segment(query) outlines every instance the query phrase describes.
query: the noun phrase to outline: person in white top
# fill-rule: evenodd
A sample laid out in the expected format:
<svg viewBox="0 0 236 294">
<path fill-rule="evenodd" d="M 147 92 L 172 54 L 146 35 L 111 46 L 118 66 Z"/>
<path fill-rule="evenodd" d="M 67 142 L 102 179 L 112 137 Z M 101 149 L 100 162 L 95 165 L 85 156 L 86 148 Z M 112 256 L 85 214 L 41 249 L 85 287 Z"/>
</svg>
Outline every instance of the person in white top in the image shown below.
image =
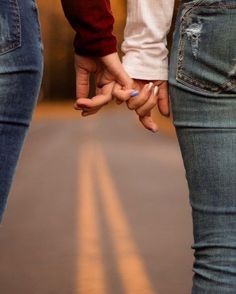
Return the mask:
<svg viewBox="0 0 236 294">
<path fill-rule="evenodd" d="M 124 35 L 124 41 L 122 44 L 122 50 L 124 54 L 123 59 L 123 65 L 126 71 L 134 81 L 133 87 L 137 89 L 140 93 L 137 97 L 131 97 L 125 95 L 116 90 L 120 88 L 118 83 L 114 90 L 114 94 L 120 102 L 126 101 L 128 109 L 135 110 L 144 126 L 154 132 L 158 132 L 158 127 L 151 117 L 151 111 L 157 104 L 161 114 L 168 117 L 170 113 L 168 86 L 168 60 L 167 35 L 170 29 L 172 22 L 175 0 L 128 0 L 127 17 L 126 25 Z"/>
<path fill-rule="evenodd" d="M 192 294 L 221 294 L 236 293 L 236 157 L 236 61 L 236 0 L 181 0 L 179 4 L 169 61 L 166 38 L 172 20 L 174 4 L 174 0 L 128 0 L 128 13 L 125 31 L 125 39 L 122 45 L 122 49 L 124 53 L 123 66 L 133 80 L 127 84 L 137 90 L 130 98 L 130 92 L 125 93 L 123 85 L 116 84 L 113 93 L 117 99 L 118 103 L 125 101 L 130 109 L 136 111 L 141 121 L 145 127 L 155 132 L 157 128 L 151 117 L 151 111 L 157 104 L 161 114 L 169 116 L 170 112 L 170 102 L 173 116 L 173 121 L 183 160 L 189 192 L 189 202 L 192 209 L 193 231 L 194 242 L 191 247 L 194 251 L 193 276 Z M 100 106 L 109 101 L 102 100 Z M 92 114 L 93 107 L 87 111 Z M 181 293 L 174 294 L 187 293 L 185 288 Z"/>
<path fill-rule="evenodd" d="M 174 7 L 174 0 L 128 0 L 127 19 L 124 36 L 124 41 L 122 45 L 122 50 L 125 54 L 123 58 L 123 64 L 128 74 L 134 79 L 151 80 L 157 81 L 158 80 L 168 80 L 168 60 L 167 37 L 172 22 Z"/>
</svg>

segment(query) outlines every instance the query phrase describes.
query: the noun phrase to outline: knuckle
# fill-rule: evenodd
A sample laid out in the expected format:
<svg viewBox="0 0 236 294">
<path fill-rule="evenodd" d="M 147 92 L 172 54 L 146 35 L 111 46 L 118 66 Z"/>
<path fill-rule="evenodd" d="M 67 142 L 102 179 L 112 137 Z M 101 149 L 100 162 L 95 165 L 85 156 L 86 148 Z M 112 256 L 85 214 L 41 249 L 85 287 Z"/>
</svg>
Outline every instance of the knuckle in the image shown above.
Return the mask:
<svg viewBox="0 0 236 294">
<path fill-rule="evenodd" d="M 148 104 L 146 105 L 146 109 L 150 109 L 149 110 L 153 108 L 156 104 L 157 102 L 154 100 L 150 100 Z"/>
<path fill-rule="evenodd" d="M 151 109 L 155 107 L 156 105 L 156 101 L 153 101 L 153 103 L 151 103 L 150 107 Z"/>
<path fill-rule="evenodd" d="M 117 96 L 117 98 L 118 100 L 123 102 L 126 101 L 125 97 L 123 96 Z"/>
<path fill-rule="evenodd" d="M 133 110 L 135 109 L 134 105 L 131 103 L 127 102 L 127 105 L 128 109 Z"/>
<path fill-rule="evenodd" d="M 121 98 L 123 97 L 117 96 L 116 97 L 116 101 L 117 101 L 121 103 L 125 101 Z"/>
<path fill-rule="evenodd" d="M 136 110 L 136 112 L 139 116 L 143 116 L 144 115 L 144 111 L 142 110 Z"/>
<path fill-rule="evenodd" d="M 156 104 L 156 100 L 157 102 L 156 98 L 152 96 L 149 101 L 150 105 L 152 105 Z"/>
<path fill-rule="evenodd" d="M 128 105 L 127 106 L 129 110 L 134 110 L 134 108 L 133 108 Z"/>
<path fill-rule="evenodd" d="M 132 98 L 128 98 L 130 99 L 128 101 L 129 105 L 133 105 L 135 102 L 136 101 Z"/>
</svg>

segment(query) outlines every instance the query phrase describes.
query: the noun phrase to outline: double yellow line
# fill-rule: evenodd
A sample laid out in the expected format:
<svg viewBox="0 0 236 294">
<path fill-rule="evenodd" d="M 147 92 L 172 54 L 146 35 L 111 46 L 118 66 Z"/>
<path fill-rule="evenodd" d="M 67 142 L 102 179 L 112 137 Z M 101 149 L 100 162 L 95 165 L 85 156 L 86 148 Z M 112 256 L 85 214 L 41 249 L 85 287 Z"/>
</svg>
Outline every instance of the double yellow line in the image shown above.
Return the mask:
<svg viewBox="0 0 236 294">
<path fill-rule="evenodd" d="M 78 191 L 80 200 L 78 204 L 78 235 L 79 247 L 76 275 L 76 289 L 75 293 L 84 294 L 113 294 L 108 292 L 105 270 L 105 265 L 102 256 L 101 236 L 100 231 L 98 210 L 96 206 L 96 196 L 93 178 L 93 170 L 98 178 L 102 204 L 105 212 L 106 219 L 111 236 L 113 250 L 116 257 L 116 264 L 125 294 L 153 294 L 155 293 L 148 277 L 142 260 L 138 252 L 136 245 L 131 236 L 131 231 L 125 214 L 122 208 L 104 153 L 101 147 L 98 143 L 94 143 L 84 145 L 79 158 L 79 184 Z"/>
</svg>

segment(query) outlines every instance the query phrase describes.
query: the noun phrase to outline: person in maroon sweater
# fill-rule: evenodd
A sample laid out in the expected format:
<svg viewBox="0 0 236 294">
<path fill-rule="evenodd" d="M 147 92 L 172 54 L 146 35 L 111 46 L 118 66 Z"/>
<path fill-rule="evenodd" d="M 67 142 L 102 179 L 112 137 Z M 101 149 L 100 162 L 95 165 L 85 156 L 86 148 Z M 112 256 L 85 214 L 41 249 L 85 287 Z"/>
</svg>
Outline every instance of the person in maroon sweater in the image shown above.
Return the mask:
<svg viewBox="0 0 236 294">
<path fill-rule="evenodd" d="M 104 105 L 108 103 L 112 98 L 112 94 L 116 97 L 118 105 L 125 101 L 129 108 L 136 111 L 144 127 L 154 132 L 158 130 L 156 123 L 151 119 L 151 110 L 156 103 L 157 99 L 157 93 L 151 91 L 155 85 L 149 81 L 135 81 L 130 78 L 123 68 L 117 53 L 117 42 L 116 38 L 113 34 L 114 17 L 113 17 L 109 0 L 89 0 L 85 1 L 73 0 L 61 0 L 65 15 L 76 33 L 74 41 L 75 55 L 76 83 L 76 102 L 74 106 L 76 110 L 81 110 L 83 116 L 94 114 Z M 88 100 L 89 86 L 89 74 L 94 72 L 97 90 L 94 98 Z M 139 100 L 138 106 L 147 105 L 142 112 L 138 112 L 134 104 Z M 163 114 L 169 116 L 169 111 L 165 106 L 159 110 Z M 168 100 L 168 96 L 163 98 Z M 149 98 L 150 103 L 146 103 Z"/>
</svg>

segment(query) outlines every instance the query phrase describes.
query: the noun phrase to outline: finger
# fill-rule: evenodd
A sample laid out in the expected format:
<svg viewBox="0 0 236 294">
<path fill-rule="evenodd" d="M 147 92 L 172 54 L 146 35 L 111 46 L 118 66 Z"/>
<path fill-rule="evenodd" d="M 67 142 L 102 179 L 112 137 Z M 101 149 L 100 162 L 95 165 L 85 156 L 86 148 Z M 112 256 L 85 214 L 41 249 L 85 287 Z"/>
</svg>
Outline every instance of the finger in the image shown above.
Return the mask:
<svg viewBox="0 0 236 294">
<path fill-rule="evenodd" d="M 97 110 L 95 109 L 100 108 L 103 106 L 107 104 L 111 101 L 112 97 L 112 91 L 114 84 L 113 82 L 103 86 L 102 88 L 98 88 L 96 89 L 97 95 L 90 99 L 85 98 L 81 98 L 77 99 L 76 104 L 75 104 L 77 108 L 82 109 L 85 111 L 92 110 Z"/>
<path fill-rule="evenodd" d="M 158 99 L 157 104 L 158 104 L 158 108 L 161 114 L 168 117 L 170 116 L 170 106 L 169 99 L 168 86 L 167 82 L 160 86 L 159 91 Z"/>
<path fill-rule="evenodd" d="M 158 97 L 158 90 L 159 90 L 158 86 L 155 86 L 153 90 L 151 95 L 145 104 L 140 107 L 136 109 L 136 113 L 140 116 L 142 117 L 148 115 L 155 106 L 156 108 L 156 105 Z"/>
<path fill-rule="evenodd" d="M 149 100 L 153 85 L 153 84 L 151 81 L 150 83 L 145 85 L 142 90 L 139 94 L 138 96 L 130 98 L 128 102 L 127 101 L 127 105 L 130 110 L 134 110 L 142 106 L 143 105 Z"/>
<path fill-rule="evenodd" d="M 74 104 L 74 109 L 77 110 L 89 110 L 89 108 L 88 108 L 84 105 L 78 105 L 76 101 Z M 82 99 L 81 97 L 80 99 Z"/>
<path fill-rule="evenodd" d="M 104 95 L 100 94 L 102 95 L 98 95 L 90 99 L 85 98 L 81 98 L 77 99 L 76 103 L 76 107 L 81 108 L 86 110 L 95 109 L 101 107 L 105 105 L 111 100 L 111 96 L 109 95 Z"/>
<path fill-rule="evenodd" d="M 75 105 L 74 108 L 75 110 L 82 111 L 89 111 L 90 109 L 86 107 L 79 107 Z"/>
<path fill-rule="evenodd" d="M 148 114 L 148 115 L 141 117 L 139 117 L 140 122 L 142 123 L 145 128 L 153 132 L 154 133 L 158 132 L 158 127 L 156 123 L 155 123 L 151 117 L 151 113 Z"/>
<path fill-rule="evenodd" d="M 117 104 L 120 104 L 126 101 L 132 97 L 136 97 L 139 93 L 138 91 L 132 89 L 128 89 L 128 90 L 123 88 L 120 84 L 116 83 L 113 89 L 113 91 L 112 95 L 116 98 Z"/>
<path fill-rule="evenodd" d="M 87 97 L 88 97 L 89 93 L 89 76 L 90 76 L 89 72 L 84 69 L 80 68 L 77 68 L 76 71 L 76 98 Z"/>
<path fill-rule="evenodd" d="M 82 111 L 81 115 L 85 117 L 85 116 L 89 116 L 97 113 L 101 108 L 102 107 L 98 108 L 92 111 Z"/>
<path fill-rule="evenodd" d="M 96 107 L 90 108 L 92 107 L 89 108 L 83 105 L 81 106 L 76 105 L 78 104 L 74 104 L 74 109 L 76 110 L 85 111 L 83 112 L 88 112 L 93 111 L 97 109 L 99 109 L 102 107 L 98 107 L 94 108 Z"/>
<path fill-rule="evenodd" d="M 123 101 L 116 99 L 116 104 L 119 105 L 123 103 L 125 101 Z"/>
</svg>

